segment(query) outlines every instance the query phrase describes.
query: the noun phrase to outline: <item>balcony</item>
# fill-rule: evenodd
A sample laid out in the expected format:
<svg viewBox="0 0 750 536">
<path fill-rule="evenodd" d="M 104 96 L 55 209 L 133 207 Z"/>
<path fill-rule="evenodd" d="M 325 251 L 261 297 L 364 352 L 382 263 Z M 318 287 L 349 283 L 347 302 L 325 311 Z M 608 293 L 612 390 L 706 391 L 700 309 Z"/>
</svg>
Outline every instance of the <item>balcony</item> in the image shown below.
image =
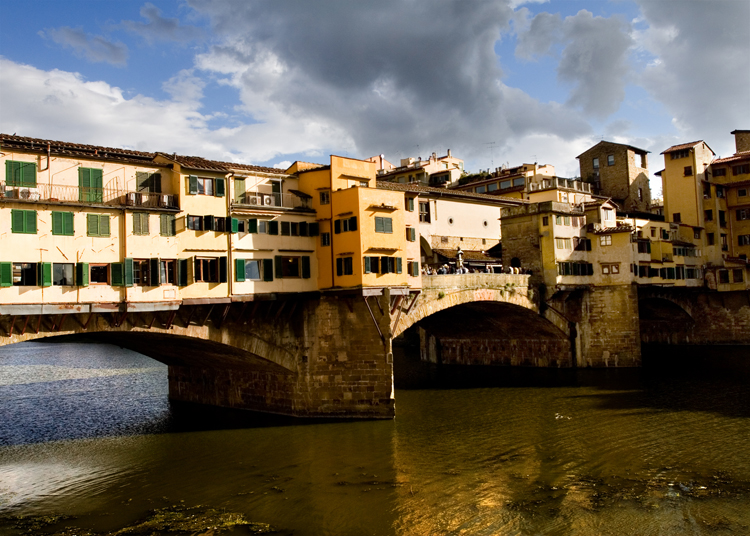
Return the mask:
<svg viewBox="0 0 750 536">
<path fill-rule="evenodd" d="M 295 194 L 287 193 L 264 193 L 248 191 L 238 195 L 233 200 L 233 204 L 240 208 L 265 208 L 298 209 L 300 208 L 307 209 L 311 208 L 310 198 Z"/>
<path fill-rule="evenodd" d="M 156 208 L 179 209 L 178 197 L 174 195 L 148 192 L 129 192 L 118 189 L 106 188 L 84 188 L 73 186 L 39 184 L 35 187 L 29 187 L 7 186 L 5 182 L 0 182 L 0 201 L 20 201 L 34 203 L 82 204 L 89 205 L 118 206 L 128 206 L 148 208 Z"/>
</svg>

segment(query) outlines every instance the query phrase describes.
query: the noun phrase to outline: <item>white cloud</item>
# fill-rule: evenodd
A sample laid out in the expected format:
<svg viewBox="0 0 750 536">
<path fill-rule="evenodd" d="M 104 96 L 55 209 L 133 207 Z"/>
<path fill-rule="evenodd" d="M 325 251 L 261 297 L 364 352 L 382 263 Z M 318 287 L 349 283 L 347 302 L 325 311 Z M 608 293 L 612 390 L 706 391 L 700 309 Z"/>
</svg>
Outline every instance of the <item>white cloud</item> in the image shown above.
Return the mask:
<svg viewBox="0 0 750 536">
<path fill-rule="evenodd" d="M 106 62 L 118 66 L 123 66 L 127 63 L 128 51 L 127 46 L 122 43 L 111 41 L 102 36 L 94 36 L 87 34 L 80 28 L 61 27 L 56 29 L 48 29 L 39 33 L 43 37 L 48 38 L 65 48 L 71 48 L 77 56 L 83 57 L 92 62 Z"/>
</svg>

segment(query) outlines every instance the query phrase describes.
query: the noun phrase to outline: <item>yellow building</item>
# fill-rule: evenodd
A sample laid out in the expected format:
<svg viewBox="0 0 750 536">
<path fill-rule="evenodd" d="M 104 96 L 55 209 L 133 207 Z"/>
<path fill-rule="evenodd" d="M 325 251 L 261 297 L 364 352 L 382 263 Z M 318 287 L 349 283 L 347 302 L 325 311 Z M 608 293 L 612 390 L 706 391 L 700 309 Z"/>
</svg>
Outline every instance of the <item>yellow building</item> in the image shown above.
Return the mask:
<svg viewBox="0 0 750 536">
<path fill-rule="evenodd" d="M 477 193 L 481 194 L 500 195 L 507 197 L 522 199 L 529 199 L 528 194 L 533 191 L 557 187 L 557 180 L 562 181 L 566 179 L 556 179 L 554 166 L 535 164 L 523 164 L 519 166 L 497 168 L 491 172 L 482 172 L 465 176 L 450 187 L 452 189 Z"/>
<path fill-rule="evenodd" d="M 456 183 L 464 173 L 464 161 L 453 156 L 449 148 L 445 156 L 439 156 L 433 152 L 429 159 L 425 160 L 418 158 L 409 158 L 401 159 L 400 166 L 389 168 L 390 163 L 376 157 L 369 159 L 378 163 L 377 174 L 378 180 L 400 183 L 418 183 L 429 186 L 446 187 Z"/>
</svg>

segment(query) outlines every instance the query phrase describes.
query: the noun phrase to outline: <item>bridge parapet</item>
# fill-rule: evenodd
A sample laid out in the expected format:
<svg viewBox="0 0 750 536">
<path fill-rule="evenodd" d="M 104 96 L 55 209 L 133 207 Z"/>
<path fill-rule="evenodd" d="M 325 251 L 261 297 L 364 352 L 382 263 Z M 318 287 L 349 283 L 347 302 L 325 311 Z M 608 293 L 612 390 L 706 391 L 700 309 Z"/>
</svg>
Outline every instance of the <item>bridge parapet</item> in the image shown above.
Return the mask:
<svg viewBox="0 0 750 536">
<path fill-rule="evenodd" d="M 493 288 L 497 289 L 504 288 L 510 285 L 517 287 L 528 287 L 530 275 L 514 274 L 499 274 L 475 273 L 473 274 L 454 274 L 422 276 L 422 281 L 423 291 L 433 289 L 457 289 L 480 288 Z"/>
</svg>

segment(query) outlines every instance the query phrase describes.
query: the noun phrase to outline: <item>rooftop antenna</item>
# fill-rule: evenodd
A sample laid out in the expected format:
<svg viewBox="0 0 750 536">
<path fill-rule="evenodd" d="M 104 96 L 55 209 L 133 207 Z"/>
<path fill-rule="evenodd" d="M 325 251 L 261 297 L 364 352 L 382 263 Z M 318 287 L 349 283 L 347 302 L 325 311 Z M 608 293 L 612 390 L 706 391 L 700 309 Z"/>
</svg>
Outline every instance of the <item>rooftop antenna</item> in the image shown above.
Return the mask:
<svg viewBox="0 0 750 536">
<path fill-rule="evenodd" d="M 489 146 L 489 147 L 491 154 L 491 168 L 494 169 L 494 149 L 496 145 L 496 141 L 485 143 L 485 145 Z"/>
</svg>

